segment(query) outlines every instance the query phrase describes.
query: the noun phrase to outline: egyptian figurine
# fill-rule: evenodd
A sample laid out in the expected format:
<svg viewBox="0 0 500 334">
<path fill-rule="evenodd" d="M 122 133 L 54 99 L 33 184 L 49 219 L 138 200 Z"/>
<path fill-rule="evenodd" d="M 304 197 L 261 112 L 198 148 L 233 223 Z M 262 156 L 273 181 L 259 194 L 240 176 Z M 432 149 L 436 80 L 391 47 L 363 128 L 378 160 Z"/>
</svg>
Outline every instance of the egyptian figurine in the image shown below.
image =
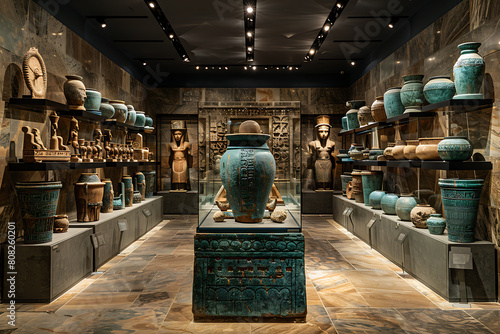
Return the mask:
<svg viewBox="0 0 500 334">
<path fill-rule="evenodd" d="M 323 115 L 316 117 L 316 123 L 315 127 L 316 131 L 316 140 L 312 141 L 308 144 L 309 148 L 309 152 L 313 158 L 315 174 L 316 186 L 317 190 L 328 190 L 332 188 L 332 184 L 333 176 L 332 172 L 333 168 L 332 158 L 334 153 L 335 143 L 329 139 L 331 125 L 330 124 L 330 116 Z"/>
<path fill-rule="evenodd" d="M 172 188 L 171 186 L 172 191 L 187 191 L 188 175 L 188 158 L 191 153 L 191 146 L 186 137 L 187 135 L 187 130 L 185 121 L 172 121 L 171 134 L 172 137 L 171 141 L 167 146 L 169 153 L 169 161 L 172 172 L 171 178 Z"/>
</svg>

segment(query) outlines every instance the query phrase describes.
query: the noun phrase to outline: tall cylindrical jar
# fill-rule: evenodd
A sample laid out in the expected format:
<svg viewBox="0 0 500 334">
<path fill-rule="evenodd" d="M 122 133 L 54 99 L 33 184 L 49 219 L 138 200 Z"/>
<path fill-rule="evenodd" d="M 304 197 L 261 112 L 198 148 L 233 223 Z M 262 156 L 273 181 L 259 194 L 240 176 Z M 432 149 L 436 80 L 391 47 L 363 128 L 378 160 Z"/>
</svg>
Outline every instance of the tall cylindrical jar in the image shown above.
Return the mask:
<svg viewBox="0 0 500 334">
<path fill-rule="evenodd" d="M 77 221 L 82 222 L 91 222 L 99 220 L 103 197 L 105 183 L 101 181 L 96 173 L 82 173 L 74 186 L 74 190 L 77 209 Z"/>
<path fill-rule="evenodd" d="M 372 192 L 378 190 L 382 190 L 383 175 L 383 171 L 361 171 L 362 180 L 362 184 L 364 204 L 367 206 L 370 205 L 369 199 Z"/>
<path fill-rule="evenodd" d="M 125 207 L 129 207 L 133 206 L 133 190 L 134 192 L 133 185 L 133 181 L 131 176 L 127 175 L 126 175 L 122 177 L 122 181 L 124 185 L 125 193 Z"/>
<path fill-rule="evenodd" d="M 458 59 L 453 68 L 456 91 L 457 95 L 452 98 L 457 99 L 482 99 L 483 95 L 480 91 L 482 84 L 485 71 L 485 63 L 483 58 L 478 54 L 478 50 L 482 43 L 471 42 L 458 45 L 458 47 L 461 51 L 461 55 Z"/>
<path fill-rule="evenodd" d="M 384 108 L 388 119 L 399 115 L 403 114 L 405 109 L 401 101 L 401 87 L 392 87 L 387 90 L 384 95 Z"/>
<path fill-rule="evenodd" d="M 61 182 L 18 182 L 15 187 L 19 201 L 21 211 L 24 233 L 24 242 L 31 244 L 49 242 L 52 240 L 53 233 L 54 219 L 57 209 L 59 194 L 62 187 Z"/>
<path fill-rule="evenodd" d="M 276 169 L 275 159 L 269 150 L 266 141 L 271 137 L 266 134 L 262 134 L 258 122 L 248 120 L 242 123 L 239 129 L 239 133 L 226 135 L 229 142 L 228 147 L 221 159 L 220 166 L 220 174 L 223 185 L 226 190 L 229 203 L 236 221 L 247 223 L 261 222 L 263 218 L 265 209 L 274 180 Z"/>
<path fill-rule="evenodd" d="M 113 201 L 114 195 L 112 181 L 109 179 L 103 179 L 102 182 L 104 182 L 103 196 L 102 203 L 101 212 L 104 213 L 108 213 L 113 212 Z"/>
<path fill-rule="evenodd" d="M 146 197 L 146 182 L 145 175 L 141 172 L 136 172 L 134 176 L 136 184 L 137 184 L 137 189 L 141 195 L 141 200 L 144 201 Z"/>
<path fill-rule="evenodd" d="M 424 75 L 407 75 L 403 76 L 404 84 L 401 90 L 401 101 L 405 108 L 405 113 L 414 112 L 418 112 L 422 111 L 422 106 L 425 101 L 425 98 L 423 92 L 423 81 Z"/>
<path fill-rule="evenodd" d="M 146 198 L 153 197 L 156 187 L 156 171 L 152 170 L 153 171 L 142 171 L 142 173 L 146 178 Z"/>
<path fill-rule="evenodd" d="M 352 182 L 352 175 L 351 177 L 350 173 L 345 173 L 341 175 L 341 182 L 343 194 L 345 197 L 346 193 L 347 185 L 351 180 Z"/>
<path fill-rule="evenodd" d="M 350 174 L 352 175 L 352 179 L 353 195 L 354 200 L 358 203 L 364 203 L 363 187 L 362 178 L 362 172 L 359 170 L 355 170 Z"/>
</svg>

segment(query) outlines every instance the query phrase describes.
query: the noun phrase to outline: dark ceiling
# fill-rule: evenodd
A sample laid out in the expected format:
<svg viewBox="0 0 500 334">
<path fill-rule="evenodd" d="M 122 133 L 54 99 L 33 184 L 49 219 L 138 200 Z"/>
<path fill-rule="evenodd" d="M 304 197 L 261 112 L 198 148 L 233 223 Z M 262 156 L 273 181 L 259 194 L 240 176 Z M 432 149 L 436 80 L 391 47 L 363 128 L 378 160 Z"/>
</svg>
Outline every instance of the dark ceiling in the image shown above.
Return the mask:
<svg viewBox="0 0 500 334">
<path fill-rule="evenodd" d="M 245 58 L 244 0 L 188 0 L 178 1 L 156 0 L 174 30 L 190 59 L 189 64 L 182 59 L 152 13 L 145 0 L 73 0 L 56 8 L 46 7 L 50 1 L 36 1 L 70 29 L 116 63 L 148 86 L 179 87 L 283 87 L 348 86 L 390 54 L 461 1 L 457 0 L 296 0 L 257 0 L 255 15 L 255 31 L 254 62 L 247 62 Z M 303 60 L 335 5 L 341 1 L 347 4 L 334 23 L 319 51 L 309 63 Z M 109 17 L 114 16 L 142 16 L 146 18 L 106 18 L 106 28 L 101 28 L 96 17 Z M 392 30 L 388 26 L 388 16 L 399 18 Z M 259 66 L 256 70 L 243 68 L 247 66 Z"/>
</svg>

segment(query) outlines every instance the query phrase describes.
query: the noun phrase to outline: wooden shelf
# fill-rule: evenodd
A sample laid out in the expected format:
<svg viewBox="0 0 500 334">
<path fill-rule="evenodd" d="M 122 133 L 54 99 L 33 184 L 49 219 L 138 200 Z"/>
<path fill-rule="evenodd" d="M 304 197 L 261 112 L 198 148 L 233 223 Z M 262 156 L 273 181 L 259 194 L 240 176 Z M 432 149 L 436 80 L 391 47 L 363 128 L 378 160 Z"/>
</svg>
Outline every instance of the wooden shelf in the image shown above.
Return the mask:
<svg viewBox="0 0 500 334">
<path fill-rule="evenodd" d="M 31 163 L 17 162 L 19 163 L 9 163 L 8 167 L 10 171 L 39 171 L 58 170 L 81 169 L 90 169 L 110 167 L 126 167 L 149 166 L 155 166 L 158 162 L 152 162 L 146 161 L 148 162 L 84 162 L 80 163 L 68 162 L 53 162 Z"/>
<path fill-rule="evenodd" d="M 369 160 L 357 160 L 359 161 L 354 161 L 354 165 L 363 166 L 386 166 L 387 161 Z"/>
<path fill-rule="evenodd" d="M 488 161 L 462 161 L 464 162 L 458 161 L 421 161 L 421 168 L 424 169 L 447 170 L 492 170 L 492 163 Z"/>
<path fill-rule="evenodd" d="M 125 128 L 130 132 L 143 132 L 144 130 L 144 128 L 142 127 L 138 127 L 124 123 L 119 122 L 113 119 L 108 119 L 102 122 L 102 124 L 106 126 L 113 127 Z"/>
<path fill-rule="evenodd" d="M 448 100 L 424 106 L 422 110 L 424 112 L 441 109 L 445 108 L 450 110 L 442 110 L 448 112 L 471 112 L 487 108 L 492 107 L 493 103 L 493 99 L 451 99 Z"/>
<path fill-rule="evenodd" d="M 54 101 L 46 99 L 19 98 L 10 98 L 6 105 L 7 108 L 14 108 L 28 110 L 34 112 L 44 113 L 47 110 L 53 110 L 57 112 L 69 111 L 68 105 Z"/>
</svg>

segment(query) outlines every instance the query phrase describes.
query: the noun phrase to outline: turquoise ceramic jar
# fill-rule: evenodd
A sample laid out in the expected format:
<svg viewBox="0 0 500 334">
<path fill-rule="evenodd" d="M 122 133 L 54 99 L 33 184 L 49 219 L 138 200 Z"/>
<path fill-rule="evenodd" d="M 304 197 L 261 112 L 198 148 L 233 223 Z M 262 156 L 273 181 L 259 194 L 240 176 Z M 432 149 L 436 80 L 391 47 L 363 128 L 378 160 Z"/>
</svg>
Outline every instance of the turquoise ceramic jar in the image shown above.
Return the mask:
<svg viewBox="0 0 500 334">
<path fill-rule="evenodd" d="M 100 109 L 101 99 L 101 93 L 98 91 L 94 89 L 87 88 L 86 91 L 86 96 L 84 104 L 84 106 L 87 112 L 90 112 L 96 114 L 101 115 Z"/>
<path fill-rule="evenodd" d="M 403 76 L 404 84 L 401 90 L 401 101 L 405 109 L 405 113 L 412 112 L 419 112 L 422 110 L 422 106 L 425 101 L 423 90 L 424 86 L 422 81 L 425 75 L 407 75 Z"/>
<path fill-rule="evenodd" d="M 276 169 L 275 160 L 269 149 L 266 142 L 270 137 L 270 135 L 262 134 L 260 127 L 257 122 L 248 120 L 241 124 L 239 130 L 240 134 L 230 134 L 226 135 L 229 142 L 227 149 L 220 161 L 220 174 L 222 182 L 227 193 L 227 198 L 234 215 L 236 221 L 247 223 L 261 222 L 263 218 L 265 209 L 274 180 Z"/>
<path fill-rule="evenodd" d="M 427 226 L 430 234 L 439 235 L 443 234 L 446 226 L 446 222 L 444 218 L 443 218 L 441 214 L 431 214 L 429 218 L 427 220 Z"/>
<path fill-rule="evenodd" d="M 103 179 L 102 181 L 104 184 L 101 212 L 104 213 L 109 213 L 113 211 L 113 188 L 112 181 L 109 179 Z"/>
<path fill-rule="evenodd" d="M 395 194 L 386 194 L 382 197 L 381 202 L 381 207 L 384 212 L 385 213 L 391 215 L 396 215 L 396 203 L 399 198 L 399 196 Z"/>
<path fill-rule="evenodd" d="M 413 197 L 410 195 L 404 194 L 396 201 L 395 210 L 396 208 L 396 213 L 399 218 L 404 221 L 411 221 L 411 215 L 410 215 L 413 208 L 417 206 L 417 204 L 421 201 L 417 198 Z"/>
<path fill-rule="evenodd" d="M 128 111 L 127 107 L 124 103 L 124 101 L 116 100 L 110 100 L 109 103 L 114 107 L 115 111 L 114 118 L 115 118 L 117 122 L 125 123 L 127 119 L 128 115 Z"/>
<path fill-rule="evenodd" d="M 136 120 L 136 112 L 133 106 L 131 105 L 127 105 L 128 115 L 126 120 L 125 123 L 130 125 L 134 125 Z"/>
<path fill-rule="evenodd" d="M 153 127 L 153 120 L 150 116 L 146 115 L 145 118 L 145 126 L 149 127 Z"/>
<path fill-rule="evenodd" d="M 371 193 L 369 196 L 369 205 L 372 206 L 373 209 L 381 209 L 381 201 L 384 195 L 385 197 L 386 193 L 385 191 L 377 190 L 372 192 Z"/>
<path fill-rule="evenodd" d="M 379 148 L 371 148 L 369 152 L 369 160 L 377 160 L 378 157 L 383 155 L 384 152 L 385 151 Z"/>
<path fill-rule="evenodd" d="M 464 161 L 470 159 L 473 153 L 473 147 L 469 140 L 465 137 L 453 136 L 455 137 L 446 137 L 441 141 L 439 142 L 437 147 L 438 153 L 441 159 L 445 161 Z"/>
<path fill-rule="evenodd" d="M 101 98 L 101 102 L 99 110 L 101 111 L 101 115 L 107 119 L 112 119 L 115 113 L 115 108 L 111 105 L 109 103 L 109 99 L 105 98 Z"/>
<path fill-rule="evenodd" d="M 15 187 L 19 201 L 22 218 L 24 234 L 24 243 L 34 244 L 37 243 L 43 243 L 52 241 L 54 223 L 60 191 L 62 187 L 61 182 L 18 182 Z"/>
<path fill-rule="evenodd" d="M 444 212 L 446 219 L 448 234 L 448 240 L 453 242 L 468 243 L 475 241 L 475 227 L 479 206 L 479 202 L 484 181 L 481 179 L 440 179 L 438 183 L 441 189 L 441 193 Z"/>
<path fill-rule="evenodd" d="M 455 64 L 453 69 L 455 81 L 456 91 L 457 95 L 453 99 L 482 99 L 484 95 L 479 93 L 481 88 L 485 70 L 485 63 L 483 58 L 478 54 L 478 50 L 482 43 L 469 42 L 458 45 L 458 47 L 461 51 L 461 55 Z"/>
<path fill-rule="evenodd" d="M 358 114 L 359 108 L 360 108 L 365 105 L 365 101 L 359 100 L 354 100 L 352 101 L 348 101 L 347 104 L 351 109 L 346 113 L 348 129 L 349 130 L 355 129 L 360 127 L 360 125 L 358 119 Z"/>
<path fill-rule="evenodd" d="M 145 125 L 146 118 L 145 117 L 145 113 L 142 111 L 136 111 L 136 119 L 134 125 L 134 126 L 143 128 Z"/>
<path fill-rule="evenodd" d="M 123 182 L 120 182 L 119 185 L 120 191 L 120 195 L 116 197 L 113 198 L 113 210 L 120 210 L 125 208 L 125 187 Z"/>
<path fill-rule="evenodd" d="M 424 86 L 423 91 L 424 95 L 426 99 L 429 103 L 436 103 L 452 99 L 456 92 L 455 85 L 451 79 L 447 76 L 436 76 L 430 78 L 428 83 Z"/>
<path fill-rule="evenodd" d="M 124 188 L 125 198 L 125 207 L 129 207 L 133 206 L 133 190 L 134 192 L 133 185 L 133 180 L 131 176 L 127 175 L 126 175 L 122 177 L 122 183 L 124 184 L 125 190 Z"/>
<path fill-rule="evenodd" d="M 342 129 L 347 130 L 348 130 L 347 116 L 343 116 L 341 120 L 342 120 Z"/>
<path fill-rule="evenodd" d="M 363 171 L 361 173 L 364 204 L 367 206 L 370 205 L 369 199 L 370 195 L 373 191 L 382 190 L 383 175 L 383 171 Z"/>
<path fill-rule="evenodd" d="M 386 114 L 387 118 L 391 118 L 403 114 L 405 109 L 401 101 L 401 87 L 394 87 L 387 90 L 384 95 L 384 107 Z"/>
</svg>

